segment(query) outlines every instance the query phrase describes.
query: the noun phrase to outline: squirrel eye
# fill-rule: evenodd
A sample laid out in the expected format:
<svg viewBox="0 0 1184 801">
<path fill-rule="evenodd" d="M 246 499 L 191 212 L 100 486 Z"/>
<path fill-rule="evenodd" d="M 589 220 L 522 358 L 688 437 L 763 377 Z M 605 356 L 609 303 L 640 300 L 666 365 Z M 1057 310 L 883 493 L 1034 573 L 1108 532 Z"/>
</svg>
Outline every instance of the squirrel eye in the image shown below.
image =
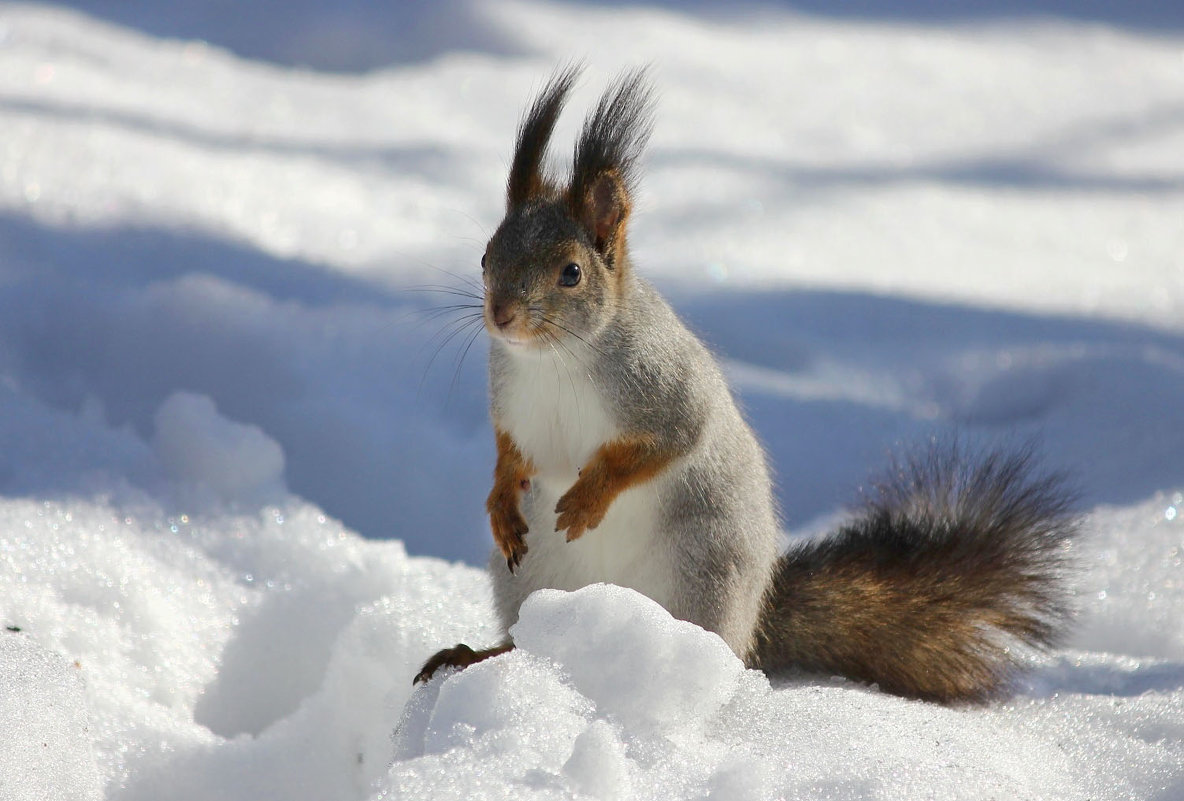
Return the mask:
<svg viewBox="0 0 1184 801">
<path fill-rule="evenodd" d="M 480 263 L 483 274 L 486 270 L 486 256 L 484 254 L 481 256 Z"/>
<path fill-rule="evenodd" d="M 564 287 L 575 287 L 580 281 L 582 276 L 581 269 L 578 264 L 570 263 L 563 268 L 560 275 L 559 284 Z"/>
</svg>

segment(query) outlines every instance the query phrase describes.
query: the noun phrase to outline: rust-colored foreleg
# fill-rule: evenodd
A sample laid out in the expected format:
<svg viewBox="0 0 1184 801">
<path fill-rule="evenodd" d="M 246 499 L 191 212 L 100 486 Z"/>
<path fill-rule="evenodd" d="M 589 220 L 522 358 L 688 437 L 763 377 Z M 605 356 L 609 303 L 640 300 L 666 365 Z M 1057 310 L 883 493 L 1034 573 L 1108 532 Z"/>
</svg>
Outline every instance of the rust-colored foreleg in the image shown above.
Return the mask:
<svg viewBox="0 0 1184 801">
<path fill-rule="evenodd" d="M 528 526 L 520 510 L 520 493 L 529 487 L 530 480 L 536 471 L 530 460 L 524 457 L 508 432 L 496 428 L 497 461 L 494 473 L 494 483 L 486 504 L 494 540 L 507 562 L 507 567 L 513 572 L 527 551 L 524 535 L 528 532 Z"/>
<path fill-rule="evenodd" d="M 625 436 L 602 445 L 582 469 L 579 478 L 559 500 L 555 511 L 559 514 L 555 531 L 566 530 L 568 542 L 580 538 L 587 530 L 596 528 L 603 519 L 610 505 L 621 492 L 637 484 L 650 480 L 663 470 L 677 455 L 659 446 L 649 436 Z"/>
</svg>

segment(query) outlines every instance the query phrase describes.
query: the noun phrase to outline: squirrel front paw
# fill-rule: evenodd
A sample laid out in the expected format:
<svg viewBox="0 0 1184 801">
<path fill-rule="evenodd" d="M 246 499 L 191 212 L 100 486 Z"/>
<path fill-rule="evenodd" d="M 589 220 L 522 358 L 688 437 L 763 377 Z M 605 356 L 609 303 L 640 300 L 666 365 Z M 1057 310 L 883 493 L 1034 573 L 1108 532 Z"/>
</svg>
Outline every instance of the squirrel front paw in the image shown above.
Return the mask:
<svg viewBox="0 0 1184 801">
<path fill-rule="evenodd" d="M 596 528 L 604 518 L 609 504 L 605 502 L 603 493 L 593 491 L 589 483 L 578 481 L 558 501 L 555 510 L 558 515 L 555 530 L 560 531 L 566 530 L 566 540 L 570 542 L 580 538 L 587 530 Z"/>
<path fill-rule="evenodd" d="M 488 507 L 493 537 L 500 551 L 506 559 L 507 568 L 513 573 L 528 550 L 524 537 L 529 530 L 528 525 L 519 510 L 516 501 L 497 503 L 492 495 Z"/>
</svg>

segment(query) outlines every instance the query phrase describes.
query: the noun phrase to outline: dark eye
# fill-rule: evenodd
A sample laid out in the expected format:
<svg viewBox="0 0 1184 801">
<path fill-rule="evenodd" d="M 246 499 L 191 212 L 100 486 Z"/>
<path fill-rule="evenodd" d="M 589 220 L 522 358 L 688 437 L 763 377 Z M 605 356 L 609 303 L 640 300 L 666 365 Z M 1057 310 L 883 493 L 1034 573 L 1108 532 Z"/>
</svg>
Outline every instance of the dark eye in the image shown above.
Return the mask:
<svg viewBox="0 0 1184 801">
<path fill-rule="evenodd" d="M 581 269 L 578 264 L 570 263 L 564 267 L 560 275 L 559 282 L 560 286 L 567 287 L 574 287 L 580 282 L 582 275 Z"/>
<path fill-rule="evenodd" d="M 483 254 L 480 261 L 482 272 L 484 273 L 486 269 L 486 256 Z"/>
</svg>

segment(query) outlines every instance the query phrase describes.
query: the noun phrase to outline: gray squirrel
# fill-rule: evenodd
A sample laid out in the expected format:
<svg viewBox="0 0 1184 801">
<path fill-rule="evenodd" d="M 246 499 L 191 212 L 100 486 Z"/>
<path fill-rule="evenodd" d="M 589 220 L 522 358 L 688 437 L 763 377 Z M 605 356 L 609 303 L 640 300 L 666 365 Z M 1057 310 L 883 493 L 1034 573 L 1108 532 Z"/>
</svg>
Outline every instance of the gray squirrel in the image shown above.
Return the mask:
<svg viewBox="0 0 1184 801">
<path fill-rule="evenodd" d="M 652 287 L 636 274 L 625 240 L 640 156 L 651 129 L 652 92 L 643 69 L 626 73 L 610 86 L 584 123 L 567 183 L 546 175 L 543 166 L 551 134 L 579 70 L 573 66 L 554 73 L 521 122 L 508 180 L 506 214 L 482 256 L 485 326 L 490 336 L 490 394 L 498 457 L 487 505 L 495 546 L 490 565 L 495 602 L 506 637 L 499 646 L 478 651 L 461 644 L 431 656 L 414 681 L 426 681 L 442 666 L 463 667 L 514 648 L 508 633 L 526 596 L 542 587 L 572 590 L 600 581 L 631 588 L 662 604 L 672 615 L 717 633 L 747 666 L 775 675 L 803 671 L 873 683 L 889 693 L 942 702 L 983 701 L 1005 690 L 1026 652 L 1055 645 L 1070 615 L 1062 578 L 1076 524 L 1059 480 L 1031 477 L 1029 454 L 988 453 L 968 462 L 955 448 L 937 449 L 896 468 L 856 517 L 832 535 L 779 550 L 780 530 L 765 454 L 738 410 L 715 360 Z"/>
</svg>

